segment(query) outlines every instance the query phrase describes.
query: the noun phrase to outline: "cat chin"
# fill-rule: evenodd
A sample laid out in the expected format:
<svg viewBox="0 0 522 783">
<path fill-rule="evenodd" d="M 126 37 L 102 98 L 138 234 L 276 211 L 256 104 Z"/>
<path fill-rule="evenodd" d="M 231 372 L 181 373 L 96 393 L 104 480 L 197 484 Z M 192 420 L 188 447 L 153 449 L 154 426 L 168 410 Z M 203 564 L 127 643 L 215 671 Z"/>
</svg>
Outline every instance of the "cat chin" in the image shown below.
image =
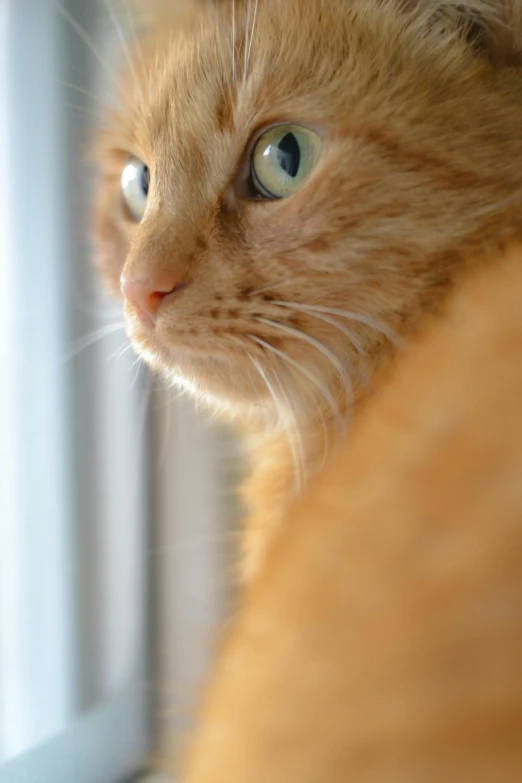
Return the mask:
<svg viewBox="0 0 522 783">
<path fill-rule="evenodd" d="M 281 424 L 271 400 L 258 397 L 250 397 L 242 393 L 238 387 L 229 387 L 223 383 L 216 382 L 211 389 L 206 380 L 204 385 L 199 382 L 196 377 L 188 378 L 176 369 L 170 369 L 163 373 L 169 384 L 190 395 L 195 401 L 197 406 L 206 410 L 217 416 L 224 417 L 230 421 L 239 421 L 252 430 L 275 431 Z"/>
<path fill-rule="evenodd" d="M 239 410 L 246 415 L 251 409 L 260 407 L 272 409 L 272 402 L 270 398 L 266 399 L 266 394 L 255 389 L 248 379 L 238 373 L 234 374 L 234 368 L 228 367 L 228 373 L 216 371 L 215 366 L 211 372 L 205 364 L 201 369 L 201 373 L 198 372 L 197 363 L 191 364 L 190 373 L 176 367 L 169 369 L 166 374 L 170 382 L 199 400 L 204 402 L 210 407 L 217 410 L 230 412 Z"/>
<path fill-rule="evenodd" d="M 130 337 L 137 352 L 151 368 L 164 377 L 169 384 L 188 394 L 195 400 L 197 405 L 229 420 L 238 420 L 253 431 L 263 430 L 274 433 L 306 425 L 317 417 L 320 401 L 307 395 L 307 400 L 301 398 L 299 407 L 288 408 L 284 399 L 280 399 L 277 407 L 260 373 L 253 372 L 250 362 L 241 358 L 241 353 L 200 351 L 196 353 L 186 346 L 168 347 L 153 336 L 136 329 L 129 329 Z"/>
<path fill-rule="evenodd" d="M 136 351 L 152 369 L 164 377 L 169 384 L 188 394 L 195 399 L 197 404 L 217 414 L 224 414 L 227 418 L 240 419 L 251 423 L 262 422 L 264 427 L 278 418 L 271 398 L 256 376 L 250 373 L 249 364 L 240 365 L 229 357 L 196 357 L 189 353 L 168 351 L 160 347 L 150 345 L 150 341 L 132 339 Z"/>
<path fill-rule="evenodd" d="M 283 400 L 276 406 L 260 375 L 253 373 L 249 363 L 229 354 L 195 355 L 190 350 L 168 349 L 161 345 L 152 345 L 150 339 L 138 338 L 133 334 L 133 343 L 137 352 L 151 368 L 164 377 L 168 384 L 191 396 L 198 406 L 226 419 L 242 422 L 249 430 L 276 433 L 305 426 L 317 418 L 320 400 L 311 397 L 306 401 L 301 398 L 299 407 L 287 408 Z"/>
</svg>

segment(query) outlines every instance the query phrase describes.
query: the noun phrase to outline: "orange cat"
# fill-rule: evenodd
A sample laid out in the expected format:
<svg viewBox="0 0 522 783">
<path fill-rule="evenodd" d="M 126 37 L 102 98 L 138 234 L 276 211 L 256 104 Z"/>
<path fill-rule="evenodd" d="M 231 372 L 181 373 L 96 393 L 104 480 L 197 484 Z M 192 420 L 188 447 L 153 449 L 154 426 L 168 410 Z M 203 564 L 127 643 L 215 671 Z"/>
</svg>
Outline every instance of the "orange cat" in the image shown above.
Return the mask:
<svg viewBox="0 0 522 783">
<path fill-rule="evenodd" d="M 522 772 L 522 246 L 459 292 L 446 319 L 434 325 L 403 359 L 354 424 L 349 443 L 293 509 L 261 574 L 250 587 L 240 616 L 219 664 L 200 721 L 202 729 L 189 759 L 186 783 L 479 783 L 520 783 Z"/>
<path fill-rule="evenodd" d="M 515 220 L 522 183 L 522 70 L 511 66 L 518 54 L 520 2 L 403 2 L 396 0 L 262 0 L 249 3 L 220 3 L 218 11 L 166 4 L 122 79 L 119 108 L 109 119 L 99 145 L 103 179 L 97 221 L 101 267 L 114 290 L 123 282 L 129 330 L 137 350 L 168 377 L 241 422 L 251 441 L 253 476 L 245 495 L 253 513 L 245 535 L 246 571 L 254 572 L 280 516 L 322 463 L 331 441 L 342 439 L 354 405 L 363 396 L 376 370 L 388 361 L 399 336 L 408 335 L 439 303 L 472 249 L 481 250 L 518 232 Z M 505 57 L 499 61 L 498 40 L 502 39 Z"/>
<path fill-rule="evenodd" d="M 258 576 L 243 618 L 256 624 L 255 596 L 269 592 L 286 555 L 289 579 L 307 583 L 307 565 L 293 549 L 292 521 L 280 524 L 297 497 L 308 497 L 308 515 L 315 509 L 308 483 L 350 433 L 346 458 L 372 499 L 378 500 L 380 427 L 395 431 L 378 410 L 384 399 L 367 400 L 369 390 L 383 384 L 398 347 L 441 309 L 460 276 L 472 275 L 504 243 L 521 236 L 522 160 L 522 0 L 255 0 L 218 3 L 160 3 L 136 52 L 128 50 L 128 70 L 122 75 L 120 101 L 98 143 L 102 180 L 96 220 L 100 267 L 114 290 L 123 291 L 129 333 L 138 352 L 170 379 L 238 423 L 251 450 L 252 472 L 244 491 L 251 513 L 244 536 L 245 575 Z M 267 683 L 266 697 L 274 708 L 276 667 L 248 644 L 247 631 L 236 638 L 261 669 L 248 691 L 240 667 L 237 674 L 259 719 L 288 721 L 288 733 L 263 734 L 267 727 L 244 721 L 248 739 L 243 778 L 233 778 L 231 735 L 223 736 L 223 780 L 343 780 L 357 766 L 328 766 L 327 746 L 318 739 L 309 763 L 324 763 L 324 775 L 286 766 L 280 740 L 303 753 L 317 727 L 300 731 L 295 711 L 329 718 L 323 729 L 330 737 L 349 741 L 340 703 L 321 703 L 322 675 L 317 682 L 317 702 L 297 690 L 314 682 L 314 673 L 297 667 L 287 711 L 265 712 L 256 689 Z M 338 604 L 322 599 L 313 565 L 309 580 L 319 598 L 284 620 L 286 604 L 268 603 L 262 626 L 293 639 L 283 658 L 288 664 L 292 649 L 306 657 L 299 634 L 322 635 L 319 620 L 309 621 L 305 613 L 319 606 L 325 620 L 324 645 L 333 642 L 328 628 L 346 622 Z M 208 710 L 208 728 L 222 709 L 230 709 L 230 727 L 238 728 L 233 696 L 241 684 L 232 678 L 227 703 L 227 672 L 235 653 L 228 652 Z M 219 780 L 217 731 L 209 727 L 194 767 L 208 763 L 210 772 L 194 772 L 193 781 Z M 338 534 L 334 515 L 319 532 L 301 508 L 304 529 L 313 530 L 317 555 L 330 556 Z M 412 384 L 397 416 L 423 415 L 422 387 Z M 482 381 L 477 367 L 462 365 L 462 382 L 472 398 Z M 354 481 L 346 465 L 339 526 L 348 510 L 356 515 L 349 490 Z M 426 452 L 427 468 L 438 453 L 408 426 L 403 437 Z M 376 440 L 367 444 L 377 463 L 357 454 L 356 439 L 365 426 Z M 334 582 L 340 597 L 352 588 L 353 575 L 340 573 Z M 347 693 L 341 670 L 333 669 L 328 688 Z M 282 764 L 269 771 L 255 754 L 262 750 L 277 765 L 276 745 Z M 371 539 L 366 549 L 367 567 L 377 568 Z M 348 638 L 343 633 L 332 648 L 332 663 Z M 490 412 L 477 395 L 476 414 Z M 436 407 L 424 413 L 436 428 Z M 376 649 L 388 649 L 374 628 Z M 361 759 L 372 750 L 365 744 L 357 746 Z M 343 563 L 332 559 L 332 580 Z M 451 381 L 430 376 L 428 386 Z M 397 465 L 388 465 L 391 487 Z M 425 374 L 432 360 L 418 360 Z M 478 477 L 469 463 L 469 482 Z"/>
</svg>

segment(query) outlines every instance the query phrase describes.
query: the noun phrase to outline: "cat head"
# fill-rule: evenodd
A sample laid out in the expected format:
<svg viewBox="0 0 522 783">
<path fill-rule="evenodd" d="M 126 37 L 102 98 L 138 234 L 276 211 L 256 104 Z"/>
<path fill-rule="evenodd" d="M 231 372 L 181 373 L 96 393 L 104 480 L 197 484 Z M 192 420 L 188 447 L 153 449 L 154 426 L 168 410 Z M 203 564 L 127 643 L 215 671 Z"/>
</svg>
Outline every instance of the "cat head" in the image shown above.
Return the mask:
<svg viewBox="0 0 522 783">
<path fill-rule="evenodd" d="M 522 71 L 516 67 L 519 23 L 506 25 L 509 2 L 434 3 L 409 0 L 240 0 L 215 4 L 194 3 L 163 7 L 135 47 L 130 45 L 116 108 L 99 137 L 100 185 L 96 216 L 98 259 L 109 286 L 124 295 L 128 331 L 139 354 L 173 380 L 218 406 L 240 411 L 268 408 L 304 413 L 344 406 L 344 400 L 360 394 L 365 377 L 392 353 L 395 337 L 412 330 L 425 312 L 436 307 L 470 251 L 520 230 L 512 205 L 522 185 Z"/>
</svg>

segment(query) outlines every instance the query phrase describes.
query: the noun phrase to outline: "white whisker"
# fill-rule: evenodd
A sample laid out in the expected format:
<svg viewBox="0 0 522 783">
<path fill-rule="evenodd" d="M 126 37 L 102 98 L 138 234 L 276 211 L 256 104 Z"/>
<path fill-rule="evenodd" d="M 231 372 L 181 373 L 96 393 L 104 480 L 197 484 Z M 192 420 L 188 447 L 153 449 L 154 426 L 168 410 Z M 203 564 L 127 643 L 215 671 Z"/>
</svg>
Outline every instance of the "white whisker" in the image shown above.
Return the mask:
<svg viewBox="0 0 522 783">
<path fill-rule="evenodd" d="M 279 386 L 287 405 L 288 413 L 293 417 L 293 429 L 297 437 L 301 449 L 297 449 L 297 444 L 288 432 L 285 424 L 294 467 L 294 476 L 296 484 L 296 492 L 299 497 L 302 493 L 303 487 L 302 443 L 300 441 L 300 434 L 295 421 L 295 417 L 277 372 L 273 366 L 271 366 L 278 381 Z M 284 422 L 284 418 L 281 414 L 281 404 L 273 385 L 267 374 L 258 360 L 247 351 L 247 355 L 263 380 L 272 398 L 278 414 L 279 420 Z"/>
<path fill-rule="evenodd" d="M 306 305 L 307 310 L 311 312 L 318 312 L 341 317 L 367 326 L 382 334 L 393 344 L 397 346 L 402 345 L 402 341 L 396 333 L 386 325 L 368 316 L 350 311 L 337 308 L 325 307 L 317 305 Z M 284 301 L 274 301 L 270 303 L 278 306 L 291 308 L 296 306 L 296 303 Z"/>
<path fill-rule="evenodd" d="M 242 80 L 243 86 L 246 81 L 247 65 L 247 61 L 246 57 L 247 51 L 247 34 L 250 24 L 250 20 L 251 0 L 248 0 L 247 5 L 247 12 L 245 30 L 245 34 L 243 50 L 243 73 Z"/>
<path fill-rule="evenodd" d="M 246 54 L 246 59 L 245 74 L 247 73 L 250 62 L 251 53 L 253 40 L 254 37 L 257 18 L 258 6 L 258 0 L 256 0 L 254 9 L 254 13 L 249 40 L 247 53 Z"/>
<path fill-rule="evenodd" d="M 296 303 L 292 306 L 296 311 L 304 313 L 332 326 L 346 337 L 350 344 L 353 345 L 359 356 L 364 357 L 366 353 L 362 341 L 345 327 L 340 324 L 334 319 L 315 310 L 309 310 L 308 306 L 304 305 L 297 305 Z M 369 389 L 371 385 L 369 381 L 355 363 L 350 362 L 350 371 L 357 375 L 358 379 L 365 388 Z M 273 301 L 269 304 L 274 304 L 277 306 L 278 303 Z"/>
<path fill-rule="evenodd" d="M 68 108 L 73 109 L 82 113 L 88 115 L 97 119 L 100 117 L 94 112 L 84 107 L 75 104 L 63 102 L 61 104 L 64 108 Z"/>
<path fill-rule="evenodd" d="M 256 370 L 261 377 L 269 392 L 275 406 L 278 420 L 278 423 L 284 423 L 284 417 L 281 410 L 281 402 L 275 392 L 273 385 L 259 362 L 250 352 L 246 351 L 247 356 L 254 366 Z M 269 410 L 268 405 L 266 410 Z"/>
<path fill-rule="evenodd" d="M 336 370 L 344 386 L 346 397 L 346 401 L 348 408 L 352 408 L 354 398 L 352 381 L 347 370 L 336 355 L 332 351 L 317 340 L 304 332 L 268 319 L 260 317 L 254 319 L 260 323 L 273 328 L 310 345 L 320 352 L 332 365 Z"/>
<path fill-rule="evenodd" d="M 249 297 L 257 295 L 277 288 L 282 287 L 296 283 L 300 278 L 294 278 L 286 278 L 283 280 L 277 281 L 274 283 L 269 283 L 251 291 L 248 294 Z"/>
<path fill-rule="evenodd" d="M 287 391 L 277 370 L 273 362 L 268 355 L 267 359 L 271 367 L 283 398 L 286 406 L 292 417 L 292 425 L 296 440 L 295 443 L 289 438 L 290 445 L 294 462 L 294 469 L 299 472 L 299 477 L 297 480 L 297 491 L 299 495 L 302 492 L 307 482 L 305 453 L 301 431 L 298 425 L 297 417 L 289 399 Z M 324 417 L 321 411 L 320 415 L 324 424 Z"/>
<path fill-rule="evenodd" d="M 354 347 L 359 355 L 364 355 L 365 351 L 362 342 L 345 327 L 344 327 L 332 318 L 315 309 L 311 309 L 306 305 L 292 303 L 292 308 L 299 312 L 302 312 L 331 325 L 343 334 Z M 279 302 L 273 301 L 269 303 L 278 306 L 284 306 Z"/>
<path fill-rule="evenodd" d="M 145 78 L 147 71 L 141 43 L 137 33 L 135 20 L 130 11 L 127 0 L 121 0 L 124 9 L 128 24 L 140 63 L 142 72 Z"/>
<path fill-rule="evenodd" d="M 316 398 L 313 398 L 315 402 L 315 406 L 320 420 L 323 432 L 323 456 L 321 465 L 319 466 L 320 470 L 326 462 L 328 451 L 329 441 L 328 430 L 324 414 Z M 290 405 L 287 395 L 277 373 L 276 375 L 279 380 L 282 394 L 284 394 L 287 404 Z M 296 434 L 298 435 L 301 448 L 301 453 L 304 454 L 304 449 L 303 449 L 301 433 L 296 430 Z M 297 428 L 297 422 L 294 416 L 294 420 Z M 273 366 L 272 362 L 269 363 Z M 303 465 L 304 463 L 304 457 L 303 459 Z"/>
<path fill-rule="evenodd" d="M 62 5 L 58 0 L 51 0 L 59 12 L 67 21 L 94 56 L 97 61 L 102 67 L 109 78 L 114 81 L 115 78 L 113 69 L 110 68 L 101 50 L 98 46 L 93 38 L 87 32 Z"/>
<path fill-rule="evenodd" d="M 297 369 L 322 395 L 330 407 L 334 417 L 338 422 L 340 430 L 344 433 L 346 430 L 346 424 L 339 410 L 336 402 L 328 388 L 309 370 L 299 362 L 293 359 L 284 352 L 264 340 L 250 333 L 249 338 L 262 347 L 280 358 L 285 363 Z"/>
<path fill-rule="evenodd" d="M 132 343 L 128 342 L 130 343 L 122 348 L 119 348 L 109 356 L 107 361 L 110 362 L 115 361 L 119 361 L 123 356 L 126 353 L 133 348 Z"/>
<path fill-rule="evenodd" d="M 233 81 L 234 87 L 237 83 L 236 60 L 236 9 L 235 0 L 232 0 L 232 54 L 233 76 Z"/>
<path fill-rule="evenodd" d="M 134 388 L 139 377 L 142 368 L 144 364 L 142 357 L 138 356 L 132 364 L 129 371 L 132 371 L 137 366 L 137 370 L 133 379 L 131 386 L 131 388 Z M 148 404 L 148 399 L 147 402 Z"/>
<path fill-rule="evenodd" d="M 106 107 L 108 103 L 101 98 L 90 91 L 81 87 L 70 82 L 61 80 L 61 84 L 64 86 L 74 90 L 79 93 L 88 97 L 92 100 L 100 104 L 101 106 Z"/>
<path fill-rule="evenodd" d="M 65 363 L 75 358 L 86 349 L 90 347 L 103 338 L 121 330 L 125 329 L 125 324 L 123 321 L 118 323 L 104 326 L 88 334 L 76 341 L 75 348 L 64 356 L 63 361 Z"/>
<path fill-rule="evenodd" d="M 121 22 L 116 14 L 112 0 L 103 0 L 105 6 L 108 12 L 128 66 L 140 95 L 140 96 L 143 101 L 143 93 L 129 48 L 123 29 Z"/>
</svg>

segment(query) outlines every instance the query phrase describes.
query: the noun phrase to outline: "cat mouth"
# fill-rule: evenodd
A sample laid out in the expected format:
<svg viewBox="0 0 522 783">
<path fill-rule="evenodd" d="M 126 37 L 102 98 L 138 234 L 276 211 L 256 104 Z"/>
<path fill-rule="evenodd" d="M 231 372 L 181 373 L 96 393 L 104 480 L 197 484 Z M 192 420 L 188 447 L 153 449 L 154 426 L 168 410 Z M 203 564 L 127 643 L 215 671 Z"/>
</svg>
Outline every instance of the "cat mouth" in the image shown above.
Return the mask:
<svg viewBox="0 0 522 783">
<path fill-rule="evenodd" d="M 231 367 L 237 365 L 243 353 L 239 336 L 223 333 L 217 338 L 210 332 L 181 326 L 173 336 L 171 328 L 161 329 L 161 323 L 152 324 L 133 314 L 127 313 L 127 329 L 129 337 L 137 352 L 153 365 L 163 362 L 166 366 L 199 366 L 208 368 L 218 365 Z"/>
<path fill-rule="evenodd" d="M 213 340 L 211 334 L 193 329 L 185 332 L 182 328 L 174 337 L 170 331 L 167 335 L 162 334 L 161 321 L 154 326 L 147 325 L 134 313 L 126 311 L 127 328 L 130 339 L 137 353 L 142 357 L 152 370 L 158 372 L 170 382 L 212 403 L 251 406 L 266 403 L 266 389 L 256 373 L 252 373 L 252 365 L 244 342 L 239 335 L 223 334 Z"/>
</svg>

